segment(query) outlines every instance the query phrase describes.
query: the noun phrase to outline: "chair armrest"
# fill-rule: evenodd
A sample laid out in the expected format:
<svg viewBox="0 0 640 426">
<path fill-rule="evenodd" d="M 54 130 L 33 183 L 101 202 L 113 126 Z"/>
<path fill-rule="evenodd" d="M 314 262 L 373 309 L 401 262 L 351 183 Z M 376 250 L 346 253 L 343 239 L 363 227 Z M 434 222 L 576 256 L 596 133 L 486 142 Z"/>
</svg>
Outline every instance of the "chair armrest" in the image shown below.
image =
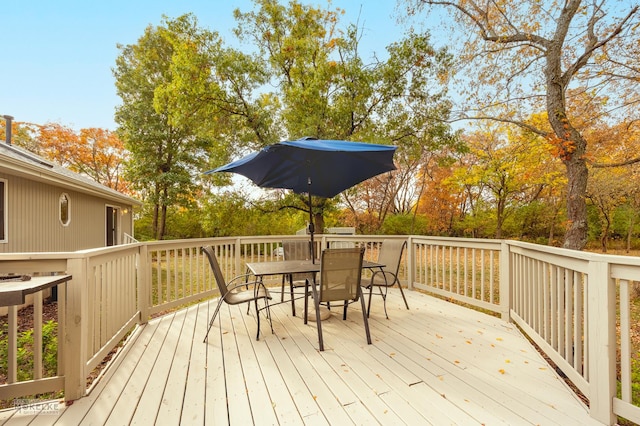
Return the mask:
<svg viewBox="0 0 640 426">
<path fill-rule="evenodd" d="M 253 276 L 253 274 L 244 274 L 233 278 L 232 280 L 227 283 L 227 294 L 233 292 L 237 289 L 243 287 L 247 288 L 244 290 L 249 290 L 249 287 L 254 287 L 254 290 L 257 294 L 259 286 L 263 288 L 267 297 L 271 299 L 269 292 L 264 283 L 256 278 L 251 281 L 246 281 L 233 284 L 232 285 L 233 281 L 236 281 L 241 278 L 245 278 L 249 276 Z"/>
<path fill-rule="evenodd" d="M 228 280 L 227 285 L 230 285 L 235 281 L 242 278 L 245 278 L 253 276 L 253 274 L 242 274 L 232 278 L 229 282 Z M 246 282 L 241 284 L 249 284 L 253 282 L 257 282 L 258 281 L 257 278 L 254 277 L 254 279 L 250 281 L 248 280 L 244 281 Z"/>
<path fill-rule="evenodd" d="M 368 287 L 372 285 L 380 285 L 391 286 L 396 283 L 397 278 L 396 274 L 388 271 L 381 270 L 377 270 L 373 272 L 368 284 L 364 287 Z M 384 280 L 385 284 L 374 284 L 374 279 L 381 274 Z"/>
</svg>

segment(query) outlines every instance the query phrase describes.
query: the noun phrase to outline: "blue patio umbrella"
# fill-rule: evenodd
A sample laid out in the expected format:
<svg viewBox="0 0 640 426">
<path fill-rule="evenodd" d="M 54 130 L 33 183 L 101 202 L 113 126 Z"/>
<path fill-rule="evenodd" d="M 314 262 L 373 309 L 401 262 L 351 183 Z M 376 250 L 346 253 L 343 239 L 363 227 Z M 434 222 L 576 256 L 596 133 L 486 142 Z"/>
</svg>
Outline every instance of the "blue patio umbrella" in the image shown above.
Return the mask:
<svg viewBox="0 0 640 426">
<path fill-rule="evenodd" d="M 335 140 L 321 140 L 308 138 L 282 142 L 267 146 L 261 150 L 250 154 L 238 160 L 209 171 L 205 174 L 220 172 L 233 172 L 243 175 L 251 180 L 259 187 L 289 189 L 296 193 L 305 193 L 309 194 L 310 220 L 309 228 L 312 250 L 314 232 L 311 196 L 330 198 L 353 186 L 379 174 L 394 170 L 393 156 L 397 146 Z"/>
</svg>

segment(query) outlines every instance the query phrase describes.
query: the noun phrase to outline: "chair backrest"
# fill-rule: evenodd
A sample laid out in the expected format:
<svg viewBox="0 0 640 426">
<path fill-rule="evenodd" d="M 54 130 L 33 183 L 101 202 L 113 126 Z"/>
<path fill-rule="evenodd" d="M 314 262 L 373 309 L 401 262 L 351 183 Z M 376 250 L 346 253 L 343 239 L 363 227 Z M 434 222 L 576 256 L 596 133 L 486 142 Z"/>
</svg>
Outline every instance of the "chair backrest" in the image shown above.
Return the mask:
<svg viewBox="0 0 640 426">
<path fill-rule="evenodd" d="M 310 247 L 310 241 L 306 240 L 283 240 L 282 243 L 284 260 L 311 260 Z M 295 281 L 301 281 L 307 279 L 313 279 L 313 274 L 303 273 L 292 274 L 292 279 Z"/>
<path fill-rule="evenodd" d="M 363 257 L 365 249 L 363 246 L 359 248 L 325 249 L 322 253 L 320 277 L 320 285 L 319 298 L 320 302 L 358 300 Z"/>
<path fill-rule="evenodd" d="M 226 295 L 228 291 L 228 288 L 221 269 L 214 251 L 211 246 L 205 246 L 201 248 L 203 252 L 204 252 L 208 259 L 213 273 L 218 287 L 220 292 L 221 296 Z"/>
<path fill-rule="evenodd" d="M 311 260 L 310 251 L 310 242 L 306 240 L 283 240 L 282 243 L 284 260 Z"/>
<path fill-rule="evenodd" d="M 405 240 L 385 239 L 382 243 L 379 253 L 378 259 L 378 263 L 386 265 L 383 269 L 385 272 L 389 272 L 393 274 L 397 277 L 403 252 L 407 244 Z"/>
</svg>

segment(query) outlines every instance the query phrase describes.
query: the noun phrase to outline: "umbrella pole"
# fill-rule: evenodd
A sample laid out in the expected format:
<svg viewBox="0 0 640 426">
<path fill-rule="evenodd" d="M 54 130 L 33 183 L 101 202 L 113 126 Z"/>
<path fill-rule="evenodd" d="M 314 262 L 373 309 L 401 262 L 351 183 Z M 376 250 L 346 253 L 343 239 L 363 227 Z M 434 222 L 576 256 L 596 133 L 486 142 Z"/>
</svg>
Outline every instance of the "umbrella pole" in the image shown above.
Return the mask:
<svg viewBox="0 0 640 426">
<path fill-rule="evenodd" d="M 309 189 L 308 195 L 309 201 L 309 214 L 310 220 L 309 224 L 310 240 L 310 253 L 312 258 L 312 262 L 314 265 L 315 261 L 315 255 L 314 232 L 313 214 L 312 209 L 312 197 L 310 191 L 310 187 Z M 308 182 L 310 186 L 311 182 L 309 178 Z"/>
</svg>

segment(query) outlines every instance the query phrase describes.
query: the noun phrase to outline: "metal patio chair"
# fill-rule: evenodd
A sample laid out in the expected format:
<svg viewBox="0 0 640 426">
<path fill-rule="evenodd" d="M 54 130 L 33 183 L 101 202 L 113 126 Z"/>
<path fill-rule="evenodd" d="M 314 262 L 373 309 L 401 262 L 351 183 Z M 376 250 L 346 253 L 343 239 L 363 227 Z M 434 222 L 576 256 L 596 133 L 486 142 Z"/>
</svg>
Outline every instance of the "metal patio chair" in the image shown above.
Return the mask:
<svg viewBox="0 0 640 426">
<path fill-rule="evenodd" d="M 320 271 L 320 278 L 318 296 L 315 302 L 316 318 L 320 348 L 321 352 L 324 348 L 319 311 L 321 305 L 336 301 L 343 301 L 343 320 L 346 320 L 348 305 L 360 300 L 367 342 L 371 344 L 371 337 L 361 289 L 361 275 L 363 259 L 365 248 L 361 248 L 325 249 L 322 253 Z"/>
<path fill-rule="evenodd" d="M 310 242 L 307 240 L 282 240 L 283 256 L 284 260 L 311 260 L 310 249 Z M 289 281 L 292 310 L 292 315 L 295 317 L 296 313 L 294 295 L 294 288 L 306 287 L 306 281 L 315 279 L 314 278 L 313 274 L 303 273 L 296 274 L 291 274 L 282 277 L 281 302 L 284 302 L 285 281 Z"/>
<path fill-rule="evenodd" d="M 383 299 L 384 312 L 387 319 L 389 318 L 387 313 L 386 300 L 388 288 L 397 284 L 407 309 L 409 308 L 408 304 L 401 285 L 398 278 L 398 273 L 403 252 L 407 244 L 405 240 L 384 239 L 380 248 L 377 263 L 386 265 L 379 270 L 375 270 L 370 278 L 362 278 L 362 286 L 369 290 L 369 297 L 367 311 L 367 316 L 369 316 L 373 292 L 373 288 L 377 287 Z"/>
<path fill-rule="evenodd" d="M 269 300 L 272 298 L 263 283 L 257 280 L 249 281 L 248 279 L 251 274 L 246 274 L 240 275 L 227 282 L 224 278 L 215 253 L 211 246 L 206 246 L 201 248 L 208 258 L 216 283 L 220 292 L 220 297 L 212 317 L 211 317 L 205 337 L 203 342 L 207 342 L 209 333 L 222 304 L 224 302 L 230 305 L 236 305 L 244 303 L 248 303 L 247 312 L 248 314 L 252 300 L 256 308 L 257 326 L 257 331 L 256 340 L 259 340 L 260 330 L 260 311 L 265 310 L 273 334 L 273 328 L 272 321 L 269 309 Z M 262 309 L 258 307 L 258 300 L 263 300 L 265 305 Z M 244 278 L 242 282 L 233 283 Z"/>
</svg>

